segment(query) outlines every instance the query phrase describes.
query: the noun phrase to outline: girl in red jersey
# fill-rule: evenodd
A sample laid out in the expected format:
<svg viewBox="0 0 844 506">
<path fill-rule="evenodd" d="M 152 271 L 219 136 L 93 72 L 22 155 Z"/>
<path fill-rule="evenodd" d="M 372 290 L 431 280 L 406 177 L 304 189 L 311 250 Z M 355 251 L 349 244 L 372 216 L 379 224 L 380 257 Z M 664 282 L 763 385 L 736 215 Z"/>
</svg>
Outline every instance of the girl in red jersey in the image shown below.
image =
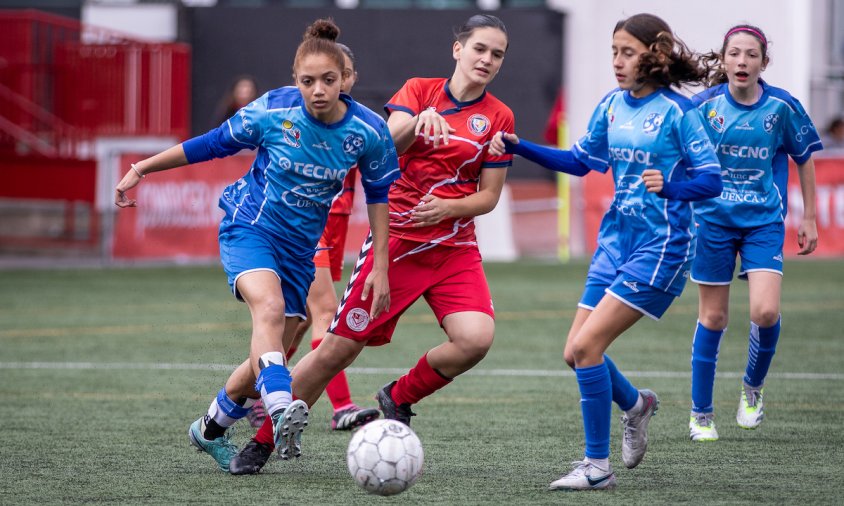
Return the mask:
<svg viewBox="0 0 844 506">
<path fill-rule="evenodd" d="M 452 55 L 456 63 L 452 78 L 410 78 L 385 107 L 389 115 L 388 126 L 399 154 L 402 175 L 390 189 L 390 216 L 389 269 L 391 308 L 374 319 L 370 313 L 371 299 L 362 294 L 363 281 L 380 259 L 371 255 L 370 240 L 366 241 L 332 325 L 319 347 L 301 359 L 292 372 L 294 396 L 312 405 L 335 374 L 350 365 L 365 346 L 387 345 L 402 314 L 420 297 L 425 298 L 448 337 L 446 341 L 425 353 L 408 373 L 384 386 L 376 395 L 384 417 L 410 424 L 411 406 L 446 385 L 482 360 L 494 341 L 494 311 L 475 236 L 473 218 L 491 211 L 497 204 L 512 155 L 491 156 L 487 147 L 497 131 L 514 132 L 514 117 L 509 108 L 485 90 L 501 68 L 508 45 L 506 26 L 492 15 L 474 15 L 456 31 Z M 238 474 L 257 473 L 270 455 L 243 450 L 232 462 Z M 255 439 L 268 444 L 273 440 L 266 422 Z"/>
</svg>

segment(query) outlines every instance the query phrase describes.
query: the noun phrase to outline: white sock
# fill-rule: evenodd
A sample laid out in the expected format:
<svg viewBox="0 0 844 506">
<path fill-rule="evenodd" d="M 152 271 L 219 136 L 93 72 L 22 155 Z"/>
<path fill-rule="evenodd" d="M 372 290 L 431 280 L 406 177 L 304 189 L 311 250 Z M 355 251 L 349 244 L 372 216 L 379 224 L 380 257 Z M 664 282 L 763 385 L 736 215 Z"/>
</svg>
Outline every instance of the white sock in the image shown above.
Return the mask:
<svg viewBox="0 0 844 506">
<path fill-rule="evenodd" d="M 636 402 L 634 406 L 630 410 L 626 411 L 627 416 L 632 416 L 636 415 L 640 413 L 643 407 L 644 401 L 643 403 L 643 398 L 641 394 L 639 394 Z"/>
<path fill-rule="evenodd" d="M 585 460 L 593 465 L 603 471 L 609 471 L 610 469 L 609 459 L 607 458 L 599 459 L 586 457 Z"/>
</svg>

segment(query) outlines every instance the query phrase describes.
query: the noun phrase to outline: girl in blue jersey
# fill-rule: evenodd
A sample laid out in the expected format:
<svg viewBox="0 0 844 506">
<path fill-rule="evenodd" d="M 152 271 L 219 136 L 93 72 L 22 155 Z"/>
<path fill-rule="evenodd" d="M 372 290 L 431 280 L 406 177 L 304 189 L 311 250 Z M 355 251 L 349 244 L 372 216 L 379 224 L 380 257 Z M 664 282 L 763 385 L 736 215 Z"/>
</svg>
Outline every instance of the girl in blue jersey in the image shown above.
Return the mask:
<svg viewBox="0 0 844 506">
<path fill-rule="evenodd" d="M 711 144 L 702 129 L 702 117 L 687 98 L 671 90 L 670 86 L 701 82 L 707 75 L 706 70 L 661 18 L 648 14 L 639 14 L 618 22 L 612 36 L 613 65 L 619 87 L 605 96 L 592 115 L 587 132 L 570 151 L 546 148 L 503 133 L 493 143 L 493 150 L 516 153 L 550 169 L 582 176 L 593 170 L 603 173 L 611 168 L 615 185 L 614 199 L 601 224 L 596 251 L 590 266 L 585 289 L 565 345 L 564 358 L 575 371 L 580 391 L 586 444 L 585 459 L 574 463 L 573 470 L 550 484 L 550 489 L 579 490 L 614 488 L 616 479 L 609 462 L 611 405 L 614 400 L 624 412 L 622 458 L 628 469 L 640 464 L 647 447 L 647 425 L 658 406 L 657 396 L 650 390 L 636 390 L 604 353 L 611 343 L 644 315 L 658 320 L 675 298 L 681 294 L 694 252 L 694 230 L 691 201 L 710 198 L 721 192 L 718 161 Z"/>
<path fill-rule="evenodd" d="M 815 180 L 812 153 L 822 149 L 815 127 L 799 102 L 786 91 L 767 84 L 759 77 L 769 62 L 767 39 L 761 29 L 750 25 L 739 25 L 730 29 L 724 38 L 720 52 L 709 56 L 721 64 L 713 79 L 714 86 L 694 98 L 705 119 L 705 128 L 715 146 L 722 168 L 723 190 L 719 197 L 695 205 L 699 236 L 691 277 L 699 286 L 699 314 L 692 347 L 692 410 L 689 425 L 691 439 L 697 441 L 717 440 L 718 436 L 713 419 L 713 390 L 719 345 L 728 323 L 730 286 L 738 254 L 742 260 L 738 276 L 749 281 L 750 323 L 748 360 L 737 415 L 738 425 L 749 430 L 758 427 L 763 417 L 762 387 L 780 335 L 780 302 L 789 156 L 795 161 L 800 180 L 803 200 L 803 216 L 798 229 L 797 241 L 802 255 L 811 253 L 817 247 Z"/>
<path fill-rule="evenodd" d="M 275 445 L 283 459 L 299 455 L 301 430 L 307 425 L 308 407 L 303 401 L 292 401 L 290 375 L 286 367 L 285 351 L 290 345 L 299 320 L 306 318 L 305 300 L 314 275 L 313 253 L 324 228 L 332 199 L 340 190 L 349 168 L 358 163 L 367 201 L 376 264 L 366 283 L 365 293 L 373 298 L 373 317 L 390 306 L 387 266 L 388 211 L 386 203 L 389 186 L 399 175 L 396 153 L 386 124 L 379 116 L 340 92 L 344 79 L 349 77 L 342 50 L 334 43 L 340 31 L 331 20 L 318 20 L 308 28 L 296 54 L 292 71 L 296 86 L 275 89 L 253 101 L 216 129 L 132 165 L 115 190 L 118 207 L 133 207 L 137 203 L 125 195 L 149 173 L 234 154 L 244 148 L 257 149 L 256 157 L 248 173 L 224 190 L 219 206 L 226 212 L 219 229 L 221 260 L 234 295 L 249 306 L 253 325 L 249 358 L 237 367 L 211 404 L 206 415 L 189 426 L 190 443 L 213 457 L 221 470 L 226 471 L 237 450 L 228 437 L 226 429 L 245 416 L 255 399 L 260 397 L 273 422 Z"/>
</svg>

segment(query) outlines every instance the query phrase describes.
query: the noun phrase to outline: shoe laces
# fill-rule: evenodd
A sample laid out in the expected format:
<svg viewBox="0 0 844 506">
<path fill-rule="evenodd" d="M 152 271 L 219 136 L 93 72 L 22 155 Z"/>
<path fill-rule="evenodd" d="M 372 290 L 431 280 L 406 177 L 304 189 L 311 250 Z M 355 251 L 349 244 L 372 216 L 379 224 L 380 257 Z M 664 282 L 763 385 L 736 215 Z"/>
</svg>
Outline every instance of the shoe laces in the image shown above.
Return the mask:
<svg viewBox="0 0 844 506">
<path fill-rule="evenodd" d="M 743 392 L 747 406 L 750 408 L 755 408 L 761 395 L 761 388 L 757 388 L 749 386 L 745 384 L 743 386 Z"/>
<path fill-rule="evenodd" d="M 693 415 L 695 418 L 695 422 L 699 427 L 704 428 L 711 428 L 712 423 L 713 419 L 712 415 L 708 413 L 694 413 Z"/>
</svg>

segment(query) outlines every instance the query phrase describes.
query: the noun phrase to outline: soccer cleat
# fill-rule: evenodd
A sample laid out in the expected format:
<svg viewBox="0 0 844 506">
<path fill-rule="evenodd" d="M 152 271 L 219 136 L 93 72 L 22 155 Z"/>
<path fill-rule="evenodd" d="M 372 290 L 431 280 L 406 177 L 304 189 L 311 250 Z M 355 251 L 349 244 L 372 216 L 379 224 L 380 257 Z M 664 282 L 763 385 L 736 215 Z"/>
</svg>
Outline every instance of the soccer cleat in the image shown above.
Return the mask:
<svg viewBox="0 0 844 506">
<path fill-rule="evenodd" d="M 230 462 L 233 457 L 237 454 L 237 447 L 231 442 L 230 438 L 233 431 L 229 431 L 224 435 L 213 440 L 206 440 L 202 434 L 202 417 L 190 425 L 188 433 L 190 442 L 198 451 L 208 453 L 217 463 L 220 469 L 225 472 L 229 472 Z"/>
<path fill-rule="evenodd" d="M 396 385 L 396 380 L 383 386 L 376 395 L 376 399 L 383 414 L 385 419 L 391 419 L 399 421 L 409 426 L 410 422 L 412 416 L 417 416 L 411 410 L 409 402 L 400 405 L 396 404 L 392 397 L 392 388 Z"/>
<path fill-rule="evenodd" d="M 637 466 L 642 460 L 646 452 L 648 444 L 648 437 L 647 430 L 650 419 L 658 410 L 659 402 L 657 395 L 652 391 L 647 389 L 643 389 L 638 391 L 643 401 L 642 408 L 638 414 L 630 416 L 626 414 L 622 415 L 621 420 L 623 427 L 622 460 L 627 468 L 631 469 Z"/>
<path fill-rule="evenodd" d="M 246 417 L 252 428 L 260 428 L 264 421 L 267 415 L 265 408 L 261 399 L 258 399 L 253 405 L 251 409 L 247 413 Z"/>
<path fill-rule="evenodd" d="M 267 462 L 272 454 L 273 449 L 271 445 L 258 442 L 252 439 L 244 446 L 242 450 L 231 459 L 229 468 L 229 472 L 234 475 L 257 474 Z"/>
<path fill-rule="evenodd" d="M 763 402 L 763 392 L 762 387 L 752 387 L 743 383 L 736 420 L 740 427 L 746 429 L 754 429 L 760 425 L 764 417 Z"/>
<path fill-rule="evenodd" d="M 553 482 L 549 486 L 549 490 L 606 490 L 613 489 L 616 484 L 616 478 L 610 467 L 605 471 L 585 460 L 571 463 L 574 467 L 572 471 Z"/>
<path fill-rule="evenodd" d="M 692 412 L 689 420 L 690 438 L 693 441 L 715 441 L 719 438 L 714 421 L 714 413 L 700 413 Z"/>
<path fill-rule="evenodd" d="M 361 408 L 357 406 L 351 406 L 351 407 L 335 412 L 332 418 L 331 425 L 331 429 L 336 431 L 347 430 L 352 430 L 378 418 L 380 414 L 377 409 L 371 408 Z"/>
<path fill-rule="evenodd" d="M 301 433 L 308 424 L 308 416 L 309 414 L 307 404 L 301 400 L 294 400 L 287 408 L 280 412 L 274 413 L 271 417 L 273 425 L 274 443 L 279 456 L 283 460 L 288 460 L 291 456 L 296 457 L 301 456 Z"/>
</svg>

